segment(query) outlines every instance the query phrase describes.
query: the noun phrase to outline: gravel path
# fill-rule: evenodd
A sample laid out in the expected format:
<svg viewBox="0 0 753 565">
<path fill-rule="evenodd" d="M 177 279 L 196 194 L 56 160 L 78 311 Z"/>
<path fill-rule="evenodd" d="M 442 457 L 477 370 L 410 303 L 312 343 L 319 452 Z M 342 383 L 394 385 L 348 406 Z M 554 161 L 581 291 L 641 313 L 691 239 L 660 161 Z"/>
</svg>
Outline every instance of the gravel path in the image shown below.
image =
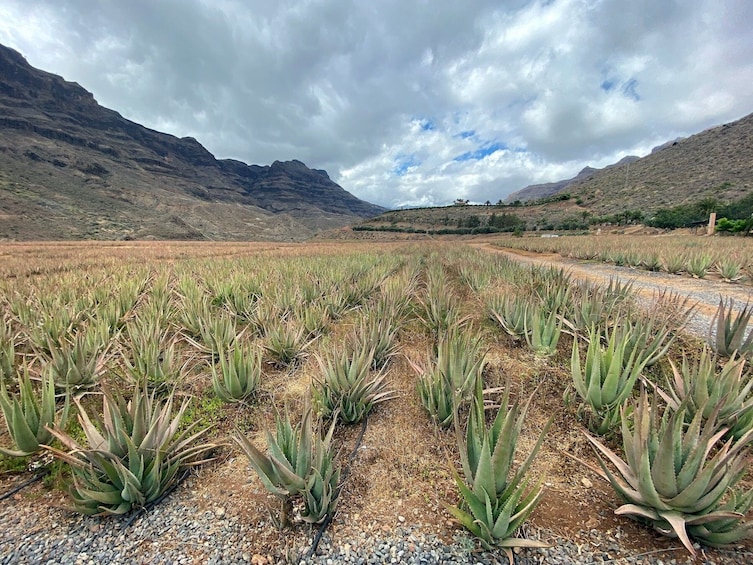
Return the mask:
<svg viewBox="0 0 753 565">
<path fill-rule="evenodd" d="M 4 565 L 32 563 L 60 564 L 147 563 L 195 563 L 218 564 L 250 563 L 257 565 L 288 562 L 331 565 L 341 563 L 364 564 L 399 563 L 424 564 L 503 564 L 509 562 L 502 552 L 480 552 L 473 541 L 461 534 L 449 545 L 413 526 L 398 527 L 392 532 L 379 535 L 362 533 L 355 538 L 341 539 L 325 534 L 314 557 L 304 557 L 313 536 L 302 531 L 303 526 L 289 536 L 287 548 L 281 547 L 273 554 L 258 554 L 246 539 L 255 528 L 270 528 L 264 522 L 248 524 L 221 508 L 200 511 L 200 503 L 190 489 L 181 487 L 168 499 L 124 528 L 125 520 L 82 517 L 53 507 L 42 506 L 35 512 L 19 512 L 12 499 L 0 509 L 0 563 Z M 527 549 L 516 553 L 515 562 L 522 565 L 536 564 L 655 563 L 674 564 L 693 562 L 683 550 L 658 550 L 634 556 L 620 548 L 621 531 L 613 532 L 592 530 L 584 536 L 590 542 L 579 545 L 545 531 L 536 532 L 532 537 L 551 543 L 552 547 L 545 549 Z M 753 551 L 715 551 L 714 560 L 700 559 L 704 563 L 753 563 Z"/>
</svg>

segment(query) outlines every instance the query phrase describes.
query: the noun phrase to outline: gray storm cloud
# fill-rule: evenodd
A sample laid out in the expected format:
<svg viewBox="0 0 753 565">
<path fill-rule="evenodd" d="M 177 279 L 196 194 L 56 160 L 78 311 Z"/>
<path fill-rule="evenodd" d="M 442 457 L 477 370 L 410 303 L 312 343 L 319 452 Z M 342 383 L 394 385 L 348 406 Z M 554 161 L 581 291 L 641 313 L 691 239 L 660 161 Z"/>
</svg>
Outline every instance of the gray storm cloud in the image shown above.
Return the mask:
<svg viewBox="0 0 753 565">
<path fill-rule="evenodd" d="M 553 0 L 525 2 L 287 1 L 177 0 L 117 2 L 6 0 L 0 6 L 0 42 L 20 50 L 33 65 L 81 83 L 103 104 L 148 127 L 199 139 L 213 154 L 259 164 L 294 158 L 329 171 L 333 178 L 357 196 L 385 206 L 445 204 L 459 197 L 479 202 L 497 200 L 527 184 L 573 176 L 584 165 L 604 166 L 628 154 L 643 154 L 660 142 L 753 112 L 753 3 L 746 0 L 690 0 L 686 2 Z"/>
</svg>

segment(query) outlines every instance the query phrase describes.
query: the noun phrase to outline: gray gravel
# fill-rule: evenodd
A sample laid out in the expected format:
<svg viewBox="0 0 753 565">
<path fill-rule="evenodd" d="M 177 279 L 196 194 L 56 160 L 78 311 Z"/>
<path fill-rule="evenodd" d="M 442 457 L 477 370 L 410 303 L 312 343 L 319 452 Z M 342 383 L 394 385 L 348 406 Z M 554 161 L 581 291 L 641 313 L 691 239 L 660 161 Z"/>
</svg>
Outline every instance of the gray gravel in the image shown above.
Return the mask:
<svg viewBox="0 0 753 565">
<path fill-rule="evenodd" d="M 445 544 L 435 536 L 407 524 L 387 533 L 361 533 L 351 540 L 325 534 L 314 557 L 304 558 L 315 532 L 301 524 L 280 537 L 281 541 L 273 553 L 262 552 L 249 541 L 256 532 L 273 527 L 263 522 L 245 523 L 228 509 L 218 507 L 203 511 L 199 510 L 198 496 L 182 487 L 161 504 L 138 518 L 124 530 L 125 520 L 85 517 L 43 504 L 33 512 L 29 511 L 27 501 L 22 497 L 7 499 L 0 510 L 0 564 L 46 563 L 54 564 L 147 563 L 198 563 L 217 564 L 250 563 L 258 565 L 287 562 L 330 565 L 342 563 L 363 564 L 393 563 L 432 564 L 503 564 L 508 562 L 503 552 L 484 552 L 464 534 L 458 533 L 453 543 Z M 581 534 L 582 543 L 562 539 L 547 531 L 528 532 L 527 536 L 551 543 L 552 547 L 545 549 L 526 549 L 517 553 L 515 561 L 520 564 L 561 563 L 589 564 L 594 563 L 692 563 L 687 553 L 665 549 L 679 546 L 671 543 L 649 554 L 635 555 L 622 549 L 623 533 L 619 528 L 615 531 L 592 530 Z M 753 563 L 753 552 L 741 551 L 713 551 L 713 560 L 698 560 L 705 563 Z"/>
</svg>

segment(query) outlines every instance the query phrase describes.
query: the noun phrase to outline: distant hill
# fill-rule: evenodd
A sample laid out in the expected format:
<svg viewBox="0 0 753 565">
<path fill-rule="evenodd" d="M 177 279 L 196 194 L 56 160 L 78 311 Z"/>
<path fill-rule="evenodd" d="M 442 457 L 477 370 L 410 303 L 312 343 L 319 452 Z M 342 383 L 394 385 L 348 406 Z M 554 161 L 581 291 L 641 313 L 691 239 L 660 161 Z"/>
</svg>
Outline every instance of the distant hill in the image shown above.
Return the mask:
<svg viewBox="0 0 753 565">
<path fill-rule="evenodd" d="M 60 77 L 31 67 L 18 52 L 0 45 L 0 239 L 156 238 L 163 239 L 304 240 L 320 230 L 346 225 L 383 212 L 384 208 L 359 200 L 331 180 L 325 171 L 310 169 L 299 161 L 275 162 L 271 166 L 248 165 L 239 161 L 217 159 L 192 137 L 179 138 L 143 127 L 98 104 L 90 92 Z"/>
<path fill-rule="evenodd" d="M 690 203 L 709 197 L 722 201 L 731 201 L 749 194 L 753 189 L 753 113 L 739 120 L 711 128 L 694 135 L 663 144 L 646 156 L 621 166 L 614 165 L 598 171 L 591 176 L 572 182 L 567 189 L 572 197 L 581 201 L 584 207 L 597 215 L 612 214 L 627 210 L 639 210 L 650 213 L 660 208 Z"/>
<path fill-rule="evenodd" d="M 575 177 L 569 179 L 548 183 L 530 185 L 511 194 L 505 199 L 505 203 L 511 203 L 516 201 L 525 202 L 548 197 L 563 191 L 573 182 L 584 178 L 593 174 L 597 169 L 587 166 L 580 171 Z"/>
<path fill-rule="evenodd" d="M 482 232 L 488 226 L 506 230 L 521 226 L 531 229 L 550 229 L 562 226 L 577 230 L 587 226 L 592 219 L 617 215 L 630 216 L 634 211 L 649 219 L 657 210 L 684 204 L 692 204 L 708 198 L 723 203 L 731 203 L 753 193 L 753 113 L 739 120 L 712 128 L 686 138 L 675 139 L 657 147 L 643 158 L 629 157 L 602 169 L 586 168 L 574 178 L 554 183 L 530 186 L 510 196 L 508 205 L 482 206 L 451 206 L 389 212 L 355 226 L 355 230 L 371 233 L 375 230 L 396 233 L 416 233 L 429 231 L 436 234 L 450 232 Z"/>
</svg>

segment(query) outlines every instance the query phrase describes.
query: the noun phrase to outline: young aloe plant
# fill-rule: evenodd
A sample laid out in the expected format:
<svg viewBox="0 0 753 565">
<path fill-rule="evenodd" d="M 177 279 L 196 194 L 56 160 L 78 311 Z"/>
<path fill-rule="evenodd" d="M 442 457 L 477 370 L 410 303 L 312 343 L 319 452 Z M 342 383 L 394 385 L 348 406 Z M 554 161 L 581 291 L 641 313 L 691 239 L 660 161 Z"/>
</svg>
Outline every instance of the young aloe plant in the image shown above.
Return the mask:
<svg viewBox="0 0 753 565">
<path fill-rule="evenodd" d="M 352 346 L 354 350 L 365 349 L 373 349 L 374 353 L 372 361 L 374 369 L 382 369 L 390 359 L 395 355 L 398 349 L 397 338 L 399 327 L 391 318 L 384 318 L 371 315 L 366 318 L 361 318 L 351 337 Z"/>
<path fill-rule="evenodd" d="M 212 364 L 213 386 L 216 395 L 224 402 L 240 402 L 246 399 L 254 393 L 258 387 L 261 379 L 262 353 L 258 348 L 252 349 L 235 344 L 233 348 L 220 355 L 220 370 L 218 371 L 216 365 Z"/>
<path fill-rule="evenodd" d="M 173 393 L 164 401 L 156 400 L 154 391 L 150 394 L 143 388 L 136 386 L 129 402 L 117 391 L 103 390 L 103 418 L 88 415 L 85 408 L 77 401 L 80 423 L 87 440 L 87 446 L 83 446 L 58 427 L 50 431 L 70 451 L 66 452 L 46 446 L 53 456 L 69 464 L 74 478 L 70 490 L 74 509 L 82 514 L 93 515 L 120 515 L 158 500 L 163 493 L 176 482 L 179 469 L 205 462 L 201 458 L 216 445 L 198 443 L 210 428 L 191 434 L 198 421 L 179 433 L 180 420 L 188 405 L 187 399 L 173 415 Z"/>
<path fill-rule="evenodd" d="M 742 522 L 753 501 L 753 489 L 740 497 L 732 490 L 745 473 L 753 429 L 738 440 L 731 440 L 719 445 L 727 429 L 717 427 L 717 409 L 705 423 L 700 409 L 687 427 L 685 424 L 685 404 L 676 411 L 666 408 L 660 418 L 658 403 L 649 401 L 647 393 L 643 389 L 634 411 L 634 424 L 623 410 L 621 423 L 625 461 L 591 435 L 586 436 L 595 451 L 602 469 L 601 476 L 609 482 L 625 503 L 615 513 L 650 522 L 660 534 L 678 538 L 691 554 L 697 554 L 690 538 L 712 545 L 724 545 L 750 537 L 753 524 Z M 608 467 L 607 460 L 617 469 L 617 474 Z"/>
<path fill-rule="evenodd" d="M 509 385 L 505 391 L 495 419 L 491 427 L 487 429 L 484 419 L 483 397 L 479 388 L 469 415 L 464 435 L 455 415 L 455 430 L 464 479 L 456 472 L 455 478 L 461 497 L 459 507 L 448 505 L 448 510 L 457 521 L 482 541 L 482 545 L 487 548 L 499 547 L 505 550 L 511 563 L 513 559 L 511 549 L 517 547 L 548 547 L 543 542 L 512 537 L 537 505 L 543 493 L 540 481 L 531 487 L 526 475 L 552 421 L 548 421 L 532 450 L 514 473 L 513 466 L 518 438 L 533 394 L 522 407 L 518 401 L 509 406 Z"/>
<path fill-rule="evenodd" d="M 370 370 L 373 364 L 374 350 L 365 348 L 350 353 L 344 349 L 338 356 L 337 352 L 328 353 L 326 357 L 318 357 L 321 374 L 320 378 L 314 378 L 312 393 L 317 410 L 323 418 L 333 418 L 337 413 L 344 423 L 357 423 L 372 410 L 375 405 L 396 397 L 396 392 L 386 389 L 386 373 L 381 372 L 369 379 Z"/>
<path fill-rule="evenodd" d="M 321 523 L 335 510 L 339 493 L 340 469 L 335 463 L 331 440 L 336 423 L 334 418 L 326 435 L 322 439 L 317 425 L 312 424 L 312 411 L 310 401 L 306 396 L 301 423 L 294 429 L 286 408 L 284 418 L 276 414 L 276 433 L 274 437 L 267 429 L 266 434 L 268 456 L 263 453 L 240 431 L 236 430 L 232 438 L 248 458 L 251 465 L 268 491 L 281 499 L 282 505 L 281 524 L 288 525 L 288 516 L 291 505 L 291 496 L 302 495 L 304 504 L 303 520 L 310 523 Z"/>
<path fill-rule="evenodd" d="M 614 330 L 609 337 L 606 350 L 601 348 L 599 331 L 593 326 L 589 334 L 589 343 L 584 364 L 582 367 L 577 338 L 574 340 L 571 359 L 571 372 L 575 389 L 589 410 L 588 427 L 595 433 L 603 435 L 610 431 L 619 421 L 621 406 L 632 393 L 635 383 L 645 366 L 646 360 L 639 361 L 637 349 L 630 350 L 630 331 L 619 333 Z"/>
<path fill-rule="evenodd" d="M 281 368 L 289 366 L 295 363 L 306 349 L 317 339 L 315 338 L 308 338 L 305 334 L 305 330 L 303 326 L 294 324 L 286 321 L 278 321 L 266 327 L 266 336 L 263 347 L 275 366 Z"/>
<path fill-rule="evenodd" d="M 208 314 L 206 318 L 201 317 L 196 320 L 198 334 L 198 339 L 194 339 L 187 334 L 186 340 L 194 347 L 202 353 L 209 354 L 216 360 L 220 352 L 227 350 L 237 337 L 236 331 L 235 318 L 226 312 L 215 315 Z"/>
<path fill-rule="evenodd" d="M 540 308 L 532 313 L 530 322 L 526 316 L 525 329 L 525 337 L 529 346 L 537 357 L 549 357 L 555 354 L 557 350 L 557 345 L 561 334 L 562 324 L 561 319 L 554 309 L 548 315 L 544 308 Z"/>
<path fill-rule="evenodd" d="M 410 363 L 418 375 L 417 390 L 422 404 L 437 423 L 444 427 L 451 425 L 454 419 L 454 407 L 456 402 L 465 403 L 472 399 L 477 387 L 481 383 L 483 370 L 485 365 L 485 353 L 482 349 L 480 340 L 471 336 L 469 332 L 463 332 L 458 326 L 453 326 L 448 333 L 442 336 L 437 346 L 436 362 L 431 364 L 428 370 L 415 363 Z"/>
<path fill-rule="evenodd" d="M 526 335 L 526 328 L 531 326 L 530 311 L 527 300 L 516 295 L 506 294 L 504 297 L 496 296 L 489 300 L 488 308 L 490 317 L 498 323 L 506 333 L 514 339 L 518 340 Z"/>
<path fill-rule="evenodd" d="M 100 374 L 104 368 L 106 351 L 107 346 L 99 343 L 93 345 L 87 342 L 86 334 L 77 333 L 72 344 L 64 340 L 56 344 L 49 342 L 48 347 L 51 354 L 51 358 L 45 367 L 45 371 L 52 376 L 57 386 L 78 389 L 89 388 L 95 385 Z"/>
<path fill-rule="evenodd" d="M 739 313 L 734 311 L 734 302 L 731 298 L 725 307 L 724 301 L 720 298 L 720 304 L 712 320 L 709 330 L 709 343 L 717 354 L 730 357 L 735 350 L 742 356 L 749 357 L 753 352 L 753 331 L 749 332 L 746 338 L 746 333 L 753 311 L 748 303 Z"/>
<path fill-rule="evenodd" d="M 652 366 L 665 355 L 677 337 L 679 331 L 687 322 L 694 307 L 687 308 L 677 302 L 673 305 L 675 311 L 671 318 L 665 315 L 660 296 L 657 308 L 647 316 L 640 316 L 632 320 L 629 315 L 627 320 L 617 325 L 616 331 L 624 335 L 629 343 L 627 352 L 637 351 L 636 361 L 645 362 L 646 367 Z"/>
<path fill-rule="evenodd" d="M 183 368 L 177 363 L 176 358 L 174 341 L 169 339 L 167 330 L 162 330 L 159 320 L 146 318 L 142 320 L 138 318 L 128 325 L 129 346 L 130 350 L 129 354 L 123 355 L 126 379 L 135 385 L 166 393 L 179 378 Z"/>
<path fill-rule="evenodd" d="M 11 329 L 9 321 L 3 321 L 0 325 L 0 380 L 6 380 L 10 381 L 15 375 L 15 337 Z"/>
<path fill-rule="evenodd" d="M 671 407 L 676 410 L 681 406 L 685 407 L 686 422 L 691 421 L 700 410 L 704 419 L 710 418 L 713 412 L 717 411 L 717 424 L 728 428 L 728 436 L 737 439 L 746 434 L 753 426 L 753 375 L 744 374 L 745 360 L 734 355 L 723 365 L 717 375 L 717 358 L 705 347 L 694 364 L 690 364 L 684 354 L 680 370 L 670 359 L 674 379 L 669 382 L 669 395 L 659 392 Z"/>
<path fill-rule="evenodd" d="M 65 393 L 65 400 L 63 410 L 58 414 L 56 406 L 55 393 L 55 384 L 51 375 L 43 376 L 40 393 L 35 393 L 27 370 L 24 368 L 24 376 L 18 380 L 18 396 L 12 395 L 8 392 L 4 381 L 0 378 L 0 405 L 12 443 L 16 449 L 7 449 L 0 447 L 0 453 L 14 457 L 23 457 L 39 451 L 41 445 L 50 443 L 53 437 L 46 427 L 56 425 L 62 427 L 66 424 L 69 411 L 69 395 Z"/>
</svg>

